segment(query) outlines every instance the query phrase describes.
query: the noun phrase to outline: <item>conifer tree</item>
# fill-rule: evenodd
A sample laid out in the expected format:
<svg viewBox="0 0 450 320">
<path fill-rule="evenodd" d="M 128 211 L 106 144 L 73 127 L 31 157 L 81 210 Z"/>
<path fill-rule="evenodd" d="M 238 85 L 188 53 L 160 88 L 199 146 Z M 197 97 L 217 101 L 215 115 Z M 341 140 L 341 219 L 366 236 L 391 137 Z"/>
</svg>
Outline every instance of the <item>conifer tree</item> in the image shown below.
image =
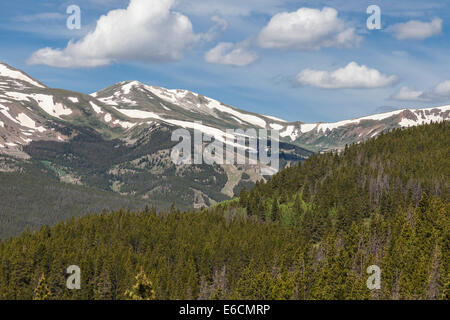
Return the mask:
<svg viewBox="0 0 450 320">
<path fill-rule="evenodd" d="M 239 195 L 239 206 L 243 208 L 247 207 L 248 199 L 248 192 L 246 187 L 244 187 L 241 191 Z"/>
<path fill-rule="evenodd" d="M 278 199 L 276 198 L 273 199 L 271 214 L 272 221 L 276 221 L 279 220 L 279 210 Z"/>
<path fill-rule="evenodd" d="M 149 280 L 142 267 L 140 271 L 135 278 L 137 283 L 133 286 L 131 290 L 126 290 L 124 295 L 127 300 L 155 300 L 155 293 L 152 282 Z"/>
<path fill-rule="evenodd" d="M 34 300 L 48 300 L 51 298 L 52 294 L 49 288 L 44 274 L 42 273 L 41 277 L 39 278 L 38 283 L 34 291 L 33 301 Z"/>
</svg>

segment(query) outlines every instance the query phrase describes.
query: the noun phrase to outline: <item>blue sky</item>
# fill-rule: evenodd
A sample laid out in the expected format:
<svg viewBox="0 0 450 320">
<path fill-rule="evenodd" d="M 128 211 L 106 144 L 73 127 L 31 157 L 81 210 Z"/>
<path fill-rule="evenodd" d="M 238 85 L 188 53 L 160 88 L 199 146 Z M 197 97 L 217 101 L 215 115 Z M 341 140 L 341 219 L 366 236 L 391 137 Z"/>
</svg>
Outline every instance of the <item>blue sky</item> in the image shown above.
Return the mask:
<svg viewBox="0 0 450 320">
<path fill-rule="evenodd" d="M 426 107 L 450 103 L 450 65 L 449 61 L 450 17 L 450 2 L 434 0 L 359 1 L 223 0 L 131 0 L 116 0 L 44 1 L 18 0 L 2 2 L 0 13 L 0 60 L 25 71 L 49 86 L 90 93 L 124 80 L 135 80 L 154 85 L 192 90 L 245 110 L 277 116 L 287 120 L 314 121 L 335 121 L 370 114 L 381 106 L 404 107 Z M 367 15 L 366 10 L 369 5 L 378 5 L 381 10 L 382 30 L 368 30 L 366 26 Z M 81 30 L 70 30 L 65 26 L 68 15 L 65 11 L 69 5 L 78 5 L 81 10 Z"/>
</svg>

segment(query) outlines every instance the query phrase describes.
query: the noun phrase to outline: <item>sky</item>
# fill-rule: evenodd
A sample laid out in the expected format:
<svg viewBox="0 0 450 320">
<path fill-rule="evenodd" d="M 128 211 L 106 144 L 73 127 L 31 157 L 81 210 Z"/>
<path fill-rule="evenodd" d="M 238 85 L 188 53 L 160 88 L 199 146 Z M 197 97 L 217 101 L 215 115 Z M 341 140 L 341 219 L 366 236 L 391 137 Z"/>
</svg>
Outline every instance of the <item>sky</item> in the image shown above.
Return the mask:
<svg viewBox="0 0 450 320">
<path fill-rule="evenodd" d="M 0 61 L 22 70 L 51 87 L 77 91 L 89 94 L 124 80 L 137 80 L 144 83 L 174 89 L 187 89 L 213 98 L 243 110 L 279 117 L 288 121 L 327 122 L 359 117 L 390 108 L 413 108 L 438 106 L 450 103 L 450 1 L 432 0 L 360 0 L 356 1 L 338 0 L 92 0 L 65 1 L 41 0 L 2 1 L 0 13 Z M 380 26 L 376 26 L 376 11 L 368 10 L 373 4 L 379 8 Z M 75 4 L 80 10 L 80 20 L 76 15 Z"/>
</svg>

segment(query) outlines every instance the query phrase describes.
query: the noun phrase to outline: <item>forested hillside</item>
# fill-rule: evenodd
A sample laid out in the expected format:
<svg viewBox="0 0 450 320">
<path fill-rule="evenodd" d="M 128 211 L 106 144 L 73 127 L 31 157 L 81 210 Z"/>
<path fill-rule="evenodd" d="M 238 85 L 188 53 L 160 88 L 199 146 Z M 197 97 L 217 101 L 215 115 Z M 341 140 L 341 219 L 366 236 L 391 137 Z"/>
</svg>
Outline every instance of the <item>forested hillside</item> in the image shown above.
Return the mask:
<svg viewBox="0 0 450 320">
<path fill-rule="evenodd" d="M 328 153 L 314 156 L 304 163 L 293 167 L 287 168 L 276 175 L 266 184 L 259 183 L 248 194 L 245 189 L 240 195 L 240 206 L 246 208 L 249 215 L 256 215 L 263 219 L 279 220 L 284 224 L 300 224 L 309 237 L 316 241 L 320 240 L 324 234 L 333 229 L 347 231 L 354 222 L 362 222 L 376 213 L 381 214 L 385 218 L 394 215 L 398 209 L 416 208 L 424 193 L 438 197 L 445 201 L 450 200 L 450 130 L 448 122 L 437 124 L 416 127 L 405 130 L 397 129 L 361 144 L 348 147 L 341 153 Z"/>
<path fill-rule="evenodd" d="M 166 213 L 157 214 L 153 208 L 137 213 L 121 211 L 75 218 L 51 228 L 46 226 L 37 232 L 27 232 L 20 237 L 0 242 L 0 299 L 124 299 L 129 298 L 188 299 L 450 299 L 450 199 L 449 195 L 450 159 L 450 130 L 448 122 L 394 131 L 358 145 L 352 145 L 339 154 L 331 153 L 316 155 L 302 164 L 283 170 L 266 183 L 259 182 L 251 191 L 243 190 L 239 198 L 199 212 L 180 212 L 173 209 Z M 70 265 L 79 265 L 82 272 L 81 290 L 67 290 L 65 270 Z M 368 290 L 366 268 L 377 264 L 381 269 L 381 290 Z M 136 281 L 147 288 L 141 295 L 135 293 Z"/>
<path fill-rule="evenodd" d="M 47 162 L 29 161 L 3 156 L 0 161 L 0 239 L 19 235 L 26 229 L 36 230 L 44 225 L 53 225 L 60 221 L 64 221 L 73 216 L 79 216 L 88 213 L 95 213 L 104 209 L 113 210 L 124 208 L 136 210 L 143 209 L 150 202 L 131 196 L 124 196 L 117 193 L 83 185 L 73 180 L 69 183 L 62 182 L 59 176 L 63 177 L 66 181 L 73 178 L 61 169 L 55 167 Z M 171 205 L 160 201 L 151 201 L 160 208 L 168 209 Z"/>
</svg>

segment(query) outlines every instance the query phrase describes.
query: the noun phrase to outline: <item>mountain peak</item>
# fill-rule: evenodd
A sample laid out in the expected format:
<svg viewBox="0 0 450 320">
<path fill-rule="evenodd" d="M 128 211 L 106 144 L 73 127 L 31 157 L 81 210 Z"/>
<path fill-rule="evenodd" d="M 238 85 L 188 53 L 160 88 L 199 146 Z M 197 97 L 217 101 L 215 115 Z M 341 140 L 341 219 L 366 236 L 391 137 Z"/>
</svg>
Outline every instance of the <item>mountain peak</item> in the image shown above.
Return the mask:
<svg viewBox="0 0 450 320">
<path fill-rule="evenodd" d="M 188 121 L 189 125 L 195 121 L 201 120 L 205 123 L 215 124 L 215 127 L 219 123 L 226 127 L 225 123 L 234 128 L 253 126 L 260 128 L 265 128 L 271 123 L 279 124 L 285 122 L 277 118 L 255 114 L 234 108 L 216 100 L 188 90 L 180 89 L 169 89 L 161 87 L 143 84 L 138 81 L 124 81 L 102 90 L 91 95 L 100 101 L 115 108 L 120 107 L 119 111 L 130 116 L 130 107 L 138 118 L 146 117 L 148 112 L 152 112 L 151 116 L 153 119 L 155 114 L 164 118 L 168 119 Z"/>
<path fill-rule="evenodd" d="M 30 85 L 41 88 L 46 88 L 46 86 L 39 82 L 40 81 L 35 80 L 22 71 L 14 68 L 4 63 L 0 62 L 0 77 L 3 78 L 8 79 L 22 83 L 24 82 Z"/>
</svg>

